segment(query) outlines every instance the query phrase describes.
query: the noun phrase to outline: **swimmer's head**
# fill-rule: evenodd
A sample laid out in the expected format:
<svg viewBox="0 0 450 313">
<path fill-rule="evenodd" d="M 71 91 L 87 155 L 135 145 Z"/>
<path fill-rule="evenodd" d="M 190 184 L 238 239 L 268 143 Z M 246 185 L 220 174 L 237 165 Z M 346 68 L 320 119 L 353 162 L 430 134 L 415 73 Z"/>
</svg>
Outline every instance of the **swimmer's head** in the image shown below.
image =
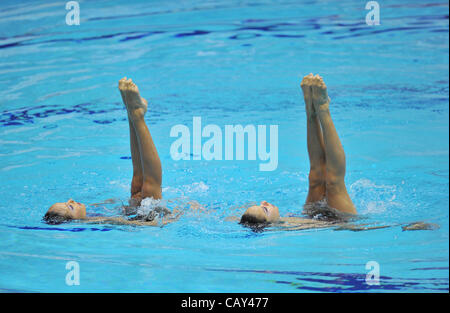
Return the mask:
<svg viewBox="0 0 450 313">
<path fill-rule="evenodd" d="M 67 202 L 61 203 L 56 203 L 51 206 L 48 210 L 44 217 L 44 221 L 50 224 L 59 224 L 70 220 L 79 219 L 86 219 L 86 209 L 85 205 L 70 199 Z"/>
<path fill-rule="evenodd" d="M 262 201 L 259 205 L 252 206 L 248 208 L 244 214 L 242 215 L 240 223 L 247 224 L 260 224 L 277 222 L 280 218 L 278 207 L 271 204 L 266 201 Z"/>
</svg>

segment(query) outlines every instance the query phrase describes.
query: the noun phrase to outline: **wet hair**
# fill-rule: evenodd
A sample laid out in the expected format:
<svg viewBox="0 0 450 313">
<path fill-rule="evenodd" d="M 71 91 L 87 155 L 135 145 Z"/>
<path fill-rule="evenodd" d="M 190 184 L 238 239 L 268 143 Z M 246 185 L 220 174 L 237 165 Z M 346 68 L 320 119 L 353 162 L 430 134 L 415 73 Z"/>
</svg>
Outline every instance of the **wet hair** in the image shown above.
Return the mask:
<svg viewBox="0 0 450 313">
<path fill-rule="evenodd" d="M 267 222 L 257 218 L 257 217 L 251 214 L 246 213 L 242 215 L 240 222 L 242 224 L 260 224 L 264 223 L 267 224 Z"/>
<path fill-rule="evenodd" d="M 247 214 L 244 214 L 241 218 L 240 222 L 238 223 L 240 224 L 251 229 L 253 231 L 258 233 L 263 231 L 264 229 L 270 225 L 270 223 L 265 221 L 264 222 L 256 218 L 255 216 Z"/>
<path fill-rule="evenodd" d="M 251 229 L 253 231 L 258 233 L 263 231 L 264 229 L 270 225 L 270 223 L 264 220 L 259 219 L 253 215 L 249 214 L 243 214 L 239 223 L 240 224 Z"/>
<path fill-rule="evenodd" d="M 43 218 L 43 221 L 48 224 L 52 225 L 56 225 L 64 223 L 69 221 L 71 219 L 69 218 L 61 215 L 54 212 L 47 212 Z"/>
</svg>

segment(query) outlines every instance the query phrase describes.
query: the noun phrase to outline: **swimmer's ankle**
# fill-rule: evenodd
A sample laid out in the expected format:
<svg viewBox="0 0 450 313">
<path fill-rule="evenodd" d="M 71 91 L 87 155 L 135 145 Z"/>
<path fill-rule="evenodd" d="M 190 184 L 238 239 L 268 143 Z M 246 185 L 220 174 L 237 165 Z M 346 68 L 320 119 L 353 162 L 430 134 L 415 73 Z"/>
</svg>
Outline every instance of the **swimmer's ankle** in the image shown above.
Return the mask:
<svg viewBox="0 0 450 313">
<path fill-rule="evenodd" d="M 317 113 L 315 111 L 310 113 L 308 112 L 306 113 L 307 117 L 307 120 L 310 121 L 315 121 L 318 117 Z"/>
<path fill-rule="evenodd" d="M 315 106 L 315 113 L 319 115 L 328 114 L 330 114 L 329 107 L 329 105 L 331 101 L 331 100 L 328 96 L 328 101 L 325 102 L 321 104 Z"/>
<path fill-rule="evenodd" d="M 134 122 L 138 122 L 144 120 L 144 118 L 145 114 L 140 110 L 138 109 L 136 110 L 129 110 L 128 113 L 129 118 L 134 124 Z"/>
</svg>

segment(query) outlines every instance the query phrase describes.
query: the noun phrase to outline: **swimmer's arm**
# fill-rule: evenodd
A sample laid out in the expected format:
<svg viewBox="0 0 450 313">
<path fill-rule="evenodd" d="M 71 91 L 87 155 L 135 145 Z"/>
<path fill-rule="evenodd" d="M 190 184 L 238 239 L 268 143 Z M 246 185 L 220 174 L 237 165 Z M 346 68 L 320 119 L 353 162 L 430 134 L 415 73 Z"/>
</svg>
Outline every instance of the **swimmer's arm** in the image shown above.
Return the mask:
<svg viewBox="0 0 450 313">
<path fill-rule="evenodd" d="M 328 227 L 333 225 L 333 223 L 329 222 L 312 219 L 308 218 L 290 217 L 281 217 L 280 220 L 283 226 L 286 227 L 299 227 L 302 229 L 321 228 Z"/>
<path fill-rule="evenodd" d="M 109 199 L 107 199 L 102 202 L 89 204 L 89 206 L 98 207 L 102 205 L 109 204 L 114 204 L 119 202 L 120 201 L 119 199 L 111 198 Z"/>
<path fill-rule="evenodd" d="M 361 225 L 343 224 L 339 227 L 334 230 L 338 231 L 340 230 L 361 231 L 372 230 L 379 229 L 390 228 L 398 226 L 401 226 L 403 231 L 424 230 L 435 230 L 440 228 L 440 226 L 436 224 L 432 223 L 420 222 L 412 222 L 414 223 L 402 224 L 385 225 L 379 226 L 374 226 L 366 227 L 365 225 Z"/>
<path fill-rule="evenodd" d="M 229 216 L 225 218 L 225 221 L 230 222 L 240 222 L 240 218 L 236 216 Z"/>
<path fill-rule="evenodd" d="M 156 220 L 149 221 L 129 220 L 125 219 L 121 217 L 88 217 L 83 220 L 78 220 L 83 223 L 94 224 L 101 224 L 120 225 L 143 226 L 164 226 L 178 220 L 182 214 L 182 212 L 175 209 L 170 217 L 163 217 L 160 223 Z"/>
<path fill-rule="evenodd" d="M 341 225 L 333 230 L 338 231 L 345 230 L 356 231 L 364 231 L 371 230 L 388 228 L 393 227 L 398 225 L 389 225 L 377 226 L 373 226 L 367 227 L 363 225 L 341 224 L 339 224 Z"/>
<path fill-rule="evenodd" d="M 380 229 L 396 226 L 397 225 L 392 225 L 372 226 L 368 227 L 364 225 L 356 225 L 348 223 L 343 222 L 323 221 L 306 218 L 290 217 L 280 218 L 281 224 L 280 222 L 279 226 L 287 230 L 301 230 L 314 229 L 333 228 L 338 231 L 343 230 L 358 231 L 362 231 Z"/>
<path fill-rule="evenodd" d="M 372 226 L 368 226 L 363 224 L 357 225 L 349 223 L 341 222 L 335 222 L 321 221 L 312 219 L 293 217 L 281 217 L 279 223 L 273 224 L 274 228 L 269 230 L 277 230 L 281 229 L 290 231 L 301 230 L 314 229 L 329 228 L 333 227 L 335 231 L 347 230 L 354 231 L 364 231 L 381 229 L 390 228 L 394 227 L 401 226 L 403 231 L 422 230 L 435 230 L 440 228 L 440 226 L 436 224 L 432 223 L 420 222 L 415 222 L 407 224 L 396 224 L 390 225 Z"/>
<path fill-rule="evenodd" d="M 279 222 L 272 224 L 273 227 L 266 230 L 277 231 L 277 230 L 290 231 L 304 230 L 313 229 L 320 229 L 330 227 L 334 225 L 333 223 L 322 221 L 312 219 L 293 217 L 281 217 Z"/>
<path fill-rule="evenodd" d="M 144 226 L 158 226 L 158 222 L 156 220 L 150 221 L 133 221 L 129 220 L 119 217 L 89 217 L 83 220 L 79 221 L 83 223 L 94 224 L 101 224 L 120 225 Z"/>
</svg>

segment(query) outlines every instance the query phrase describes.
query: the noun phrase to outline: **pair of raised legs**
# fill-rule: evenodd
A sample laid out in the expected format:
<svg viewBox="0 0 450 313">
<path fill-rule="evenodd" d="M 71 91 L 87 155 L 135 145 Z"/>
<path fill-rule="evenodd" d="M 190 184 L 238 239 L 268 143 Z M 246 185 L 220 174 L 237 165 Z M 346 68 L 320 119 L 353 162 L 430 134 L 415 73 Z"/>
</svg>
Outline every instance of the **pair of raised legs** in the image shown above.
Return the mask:
<svg viewBox="0 0 450 313">
<path fill-rule="evenodd" d="M 356 214 L 356 210 L 348 194 L 344 181 L 346 168 L 345 153 L 331 117 L 329 109 L 330 98 L 328 96 L 326 86 L 322 78 L 318 75 L 309 74 L 302 79 L 301 86 L 303 92 L 306 109 L 307 121 L 307 145 L 310 162 L 309 185 L 309 189 L 306 203 L 313 203 L 321 200 L 326 199 L 328 206 L 346 213 Z"/>
<path fill-rule="evenodd" d="M 127 109 L 130 137 L 130 146 L 133 168 L 133 174 L 131 186 L 131 205 L 138 205 L 142 199 L 149 197 L 156 199 L 162 199 L 161 185 L 162 181 L 162 172 L 160 159 L 150 133 L 144 119 L 145 114 L 147 110 L 147 101 L 139 95 L 138 88 L 131 79 L 124 78 L 119 81 L 119 88 L 123 102 Z"/>
<path fill-rule="evenodd" d="M 346 167 L 345 154 L 329 111 L 329 99 L 326 86 L 322 78 L 318 75 L 309 74 L 302 79 L 301 86 L 305 100 L 307 119 L 307 145 L 310 162 L 309 189 L 306 203 L 314 203 L 325 198 L 329 206 L 343 212 L 355 214 L 356 210 L 348 194 L 344 181 Z M 119 89 L 124 103 L 127 109 L 130 133 L 130 145 L 133 167 L 133 176 L 131 186 L 131 196 L 138 204 L 142 198 L 150 197 L 157 199 L 162 199 L 161 188 L 162 176 L 161 163 L 155 146 L 144 119 L 147 108 L 147 101 L 139 95 L 138 87 L 131 80 L 125 77 L 119 81 Z"/>
</svg>

